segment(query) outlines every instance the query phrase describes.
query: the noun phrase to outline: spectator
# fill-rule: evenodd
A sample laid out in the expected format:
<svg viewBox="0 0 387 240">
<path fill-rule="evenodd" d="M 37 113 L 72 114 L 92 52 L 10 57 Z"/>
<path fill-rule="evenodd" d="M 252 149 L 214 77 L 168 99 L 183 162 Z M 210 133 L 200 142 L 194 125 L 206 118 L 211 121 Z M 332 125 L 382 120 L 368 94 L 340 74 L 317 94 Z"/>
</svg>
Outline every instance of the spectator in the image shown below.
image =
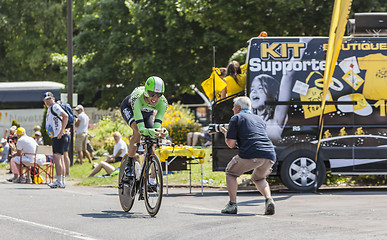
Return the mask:
<svg viewBox="0 0 387 240">
<path fill-rule="evenodd" d="M 187 134 L 187 145 L 190 146 L 196 146 L 198 142 L 198 141 L 200 138 L 203 142 L 203 146 L 206 146 L 204 147 L 211 145 L 211 137 L 208 132 L 207 132 L 205 128 L 202 128 L 201 132 L 191 132 Z"/>
<path fill-rule="evenodd" d="M 272 215 L 275 211 L 274 201 L 271 197 L 271 193 L 269 185 L 265 178 L 271 173 L 272 167 L 276 159 L 274 147 L 267 135 L 266 130 L 266 125 L 264 121 L 261 117 L 254 115 L 251 111 L 251 100 L 247 97 L 238 97 L 234 99 L 233 113 L 235 114 L 230 119 L 228 131 L 225 127 L 220 128 L 225 137 L 225 141 L 228 147 L 233 148 L 238 144 L 238 155 L 234 156 L 228 164 L 226 168 L 226 181 L 229 198 L 229 202 L 221 212 L 229 214 L 237 214 L 237 205 L 236 200 L 238 184 L 237 183 L 237 177 L 248 171 L 253 170 L 252 179 L 257 189 L 265 198 L 265 215 Z"/>
<path fill-rule="evenodd" d="M 53 183 L 49 184 L 49 187 L 54 188 L 65 188 L 64 158 L 63 160 L 64 147 L 68 144 L 67 142 L 67 138 L 62 136 L 65 134 L 65 128 L 67 124 L 68 120 L 68 115 L 65 111 L 59 104 L 55 103 L 55 98 L 51 92 L 46 92 L 44 95 L 44 102 L 48 109 L 46 119 L 46 129 L 48 136 L 52 139 L 53 157 L 54 162 L 57 176 L 57 180 Z"/>
<path fill-rule="evenodd" d="M 226 89 L 222 90 L 221 97 L 223 98 L 227 96 L 230 96 L 241 91 L 245 90 L 246 75 L 243 70 L 243 74 L 239 62 L 233 61 L 228 64 L 227 69 L 227 75 L 224 79 L 224 80 L 227 84 Z M 241 67 L 245 69 L 246 64 Z"/>
<path fill-rule="evenodd" d="M 15 132 L 17 128 L 16 126 L 11 126 L 9 135 L 8 134 L 7 139 L 8 143 L 11 139 L 12 143 L 16 143 L 17 138 Z"/>
<path fill-rule="evenodd" d="M 9 149 L 9 145 L 6 139 L 4 138 L 2 138 L 0 142 L 1 144 L 2 151 L 0 153 L 1 153 L 0 162 L 4 163 L 8 162 Z"/>
<path fill-rule="evenodd" d="M 41 127 L 39 125 L 35 125 L 33 128 L 33 131 L 36 132 L 41 130 Z"/>
<path fill-rule="evenodd" d="M 83 164 L 83 152 L 85 152 L 85 154 L 91 164 L 93 162 L 88 151 L 87 150 L 87 136 L 88 130 L 89 118 L 84 111 L 84 109 L 82 105 L 77 105 L 75 109 L 76 110 L 78 115 L 77 119 L 75 123 L 76 131 L 75 150 L 77 153 L 77 157 L 80 164 Z"/>
<path fill-rule="evenodd" d="M 92 177 L 94 176 L 103 169 L 105 170 L 107 174 L 101 176 L 108 176 L 112 175 L 112 173 L 117 171 L 118 174 L 119 168 L 116 168 L 112 165 L 104 161 L 100 161 L 93 170 L 87 177 Z M 138 176 L 139 178 L 141 167 L 140 162 L 140 158 L 139 154 L 137 154 L 135 155 L 136 161 L 136 173 Z"/>
<path fill-rule="evenodd" d="M 19 170 L 15 163 L 13 155 L 14 156 L 15 156 L 17 152 L 16 147 L 17 138 L 15 139 L 16 143 L 12 140 L 11 139 L 8 141 L 9 147 L 8 161 L 10 166 L 10 173 L 14 175 L 13 178 L 7 179 L 7 181 L 12 182 L 16 181 L 19 182 Z M 16 138 L 16 133 L 15 136 Z"/>
<path fill-rule="evenodd" d="M 70 161 L 69 154 L 70 138 L 71 134 L 70 129 L 69 127 L 67 130 L 66 128 L 66 132 L 63 136 L 65 139 L 66 137 L 66 143 L 64 147 L 63 157 L 64 167 L 65 170 L 64 171 L 65 177 L 70 177 Z"/>
<path fill-rule="evenodd" d="M 25 182 L 29 183 L 31 182 L 30 167 L 34 165 L 34 161 L 36 150 L 37 144 L 35 140 L 31 137 L 27 136 L 25 129 L 23 127 L 19 127 L 16 132 L 18 139 L 17 143 L 16 144 L 17 151 L 13 156 L 18 169 L 21 169 L 20 164 L 22 163 L 27 166 L 28 166 L 29 170 L 27 172 L 27 178 L 22 177 L 20 171 L 18 177 L 19 182 Z M 44 162 L 39 162 L 42 163 Z"/>
<path fill-rule="evenodd" d="M 42 135 L 40 131 L 36 131 L 33 136 L 38 145 L 43 145 L 43 140 Z"/>
<path fill-rule="evenodd" d="M 108 163 L 120 162 L 125 154 L 127 154 L 128 150 L 126 143 L 122 140 L 121 135 L 119 132 L 116 132 L 112 134 L 115 142 L 116 142 L 114 146 L 113 155 L 108 156 L 106 160 L 104 160 Z"/>
<path fill-rule="evenodd" d="M 92 159 L 93 160 L 97 159 L 97 157 L 95 157 L 93 153 L 94 151 L 94 149 L 90 142 L 89 137 L 94 137 L 89 135 L 88 135 L 86 144 L 86 148 L 90 155 L 90 156 Z"/>
<path fill-rule="evenodd" d="M 87 177 L 92 177 L 102 170 L 103 169 L 105 170 L 107 174 L 102 176 L 109 176 L 115 171 L 119 170 L 119 168 L 116 168 L 112 165 L 104 161 L 102 161 L 97 164 L 96 162 L 95 164 L 95 168 L 93 170 Z"/>
</svg>

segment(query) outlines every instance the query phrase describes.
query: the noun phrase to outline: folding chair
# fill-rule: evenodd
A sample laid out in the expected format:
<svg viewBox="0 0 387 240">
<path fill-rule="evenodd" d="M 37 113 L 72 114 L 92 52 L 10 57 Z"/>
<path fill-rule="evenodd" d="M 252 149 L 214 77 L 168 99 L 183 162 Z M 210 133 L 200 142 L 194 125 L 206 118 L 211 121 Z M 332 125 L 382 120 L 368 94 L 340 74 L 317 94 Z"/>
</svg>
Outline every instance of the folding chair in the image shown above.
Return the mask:
<svg viewBox="0 0 387 240">
<path fill-rule="evenodd" d="M 30 183 L 49 183 L 53 182 L 54 170 L 54 165 L 52 161 L 52 157 L 49 156 L 53 156 L 52 147 L 48 145 L 38 145 L 36 149 L 36 154 L 30 153 L 22 153 L 20 157 L 19 174 L 19 182 L 21 182 L 21 178 L 24 174 L 28 176 L 29 171 L 34 177 Z M 22 162 L 23 156 L 30 155 L 34 157 L 34 161 L 31 165 L 27 165 Z M 45 182 L 38 182 L 39 178 L 41 174 L 45 176 Z M 22 171 L 24 167 L 26 170 Z M 31 171 L 31 166 L 33 168 Z"/>
<path fill-rule="evenodd" d="M 44 174 L 45 179 L 45 183 L 51 183 L 53 182 L 54 170 L 54 165 L 52 160 L 53 158 L 52 146 L 46 145 L 38 145 L 36 151 L 34 163 L 34 168 L 39 170 L 34 174 L 34 179 L 35 183 L 40 183 L 35 181 L 39 178 L 41 174 Z M 39 161 L 39 160 L 42 155 L 44 157 L 44 161 Z"/>
<path fill-rule="evenodd" d="M 20 184 L 21 182 L 22 177 L 26 175 L 27 176 L 26 178 L 28 179 L 31 172 L 31 167 L 33 167 L 35 165 L 33 161 L 31 164 L 27 164 L 23 163 L 23 157 L 27 157 L 25 156 L 28 155 L 33 156 L 35 162 L 35 154 L 33 153 L 22 153 L 20 156 L 20 162 L 18 172 L 19 170 L 19 178 L 18 180 Z M 27 183 L 27 182 L 28 181 L 24 182 Z M 31 180 L 30 182 L 32 182 Z"/>
</svg>

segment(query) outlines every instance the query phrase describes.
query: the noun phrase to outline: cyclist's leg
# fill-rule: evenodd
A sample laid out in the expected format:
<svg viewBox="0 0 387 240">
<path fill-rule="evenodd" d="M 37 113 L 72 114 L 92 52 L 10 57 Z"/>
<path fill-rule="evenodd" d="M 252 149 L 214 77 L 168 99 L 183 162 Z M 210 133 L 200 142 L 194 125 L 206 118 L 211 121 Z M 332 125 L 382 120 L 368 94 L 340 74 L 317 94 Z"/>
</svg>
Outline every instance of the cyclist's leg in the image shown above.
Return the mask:
<svg viewBox="0 0 387 240">
<path fill-rule="evenodd" d="M 133 169 L 133 164 L 135 160 L 134 158 L 137 148 L 136 143 L 140 143 L 140 135 L 138 130 L 137 125 L 134 119 L 134 114 L 130 104 L 129 105 L 129 100 L 131 96 L 132 95 L 128 95 L 122 102 L 120 107 L 122 116 L 127 123 L 132 129 L 133 131 L 133 135 L 129 142 L 128 157 L 127 166 L 125 166 L 125 175 L 124 179 L 126 182 L 129 178 L 134 176 Z"/>
<path fill-rule="evenodd" d="M 135 156 L 137 149 L 137 143 L 140 143 L 141 136 L 138 129 L 137 125 L 135 121 L 132 121 L 130 125 L 133 131 L 133 135 L 131 139 L 130 140 L 128 152 L 128 156 L 131 157 L 135 157 Z"/>
</svg>

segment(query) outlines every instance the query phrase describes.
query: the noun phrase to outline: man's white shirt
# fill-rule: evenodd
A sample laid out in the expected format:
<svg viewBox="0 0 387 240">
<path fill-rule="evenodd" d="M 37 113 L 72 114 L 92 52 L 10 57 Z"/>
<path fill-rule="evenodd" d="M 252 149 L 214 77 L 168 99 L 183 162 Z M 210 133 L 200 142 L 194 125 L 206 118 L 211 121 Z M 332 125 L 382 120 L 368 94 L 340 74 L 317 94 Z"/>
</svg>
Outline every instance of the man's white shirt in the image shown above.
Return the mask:
<svg viewBox="0 0 387 240">
<path fill-rule="evenodd" d="M 123 149 L 123 151 L 119 157 L 123 157 L 127 152 L 128 151 L 126 143 L 121 139 L 120 138 L 119 142 L 114 145 L 113 156 L 117 156 L 116 155 L 120 149 Z"/>
<path fill-rule="evenodd" d="M 80 123 L 76 130 L 76 134 L 85 133 L 89 132 L 88 131 L 89 117 L 84 113 L 86 112 L 83 112 L 78 115 L 78 121 L 80 121 Z"/>
<path fill-rule="evenodd" d="M 46 129 L 47 133 L 51 139 L 52 138 L 57 137 L 62 127 L 62 119 L 61 115 L 64 111 L 60 106 L 60 105 L 55 103 L 49 108 L 48 109 L 46 119 Z M 51 111 L 54 111 L 58 116 L 57 118 Z"/>
</svg>

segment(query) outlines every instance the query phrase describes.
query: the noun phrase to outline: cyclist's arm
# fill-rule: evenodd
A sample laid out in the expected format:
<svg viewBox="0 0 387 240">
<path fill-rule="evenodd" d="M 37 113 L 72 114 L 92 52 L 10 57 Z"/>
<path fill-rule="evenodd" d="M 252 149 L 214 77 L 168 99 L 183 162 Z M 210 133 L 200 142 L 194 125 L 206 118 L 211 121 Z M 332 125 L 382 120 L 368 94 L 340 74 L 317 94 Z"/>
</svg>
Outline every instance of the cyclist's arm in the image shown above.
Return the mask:
<svg viewBox="0 0 387 240">
<path fill-rule="evenodd" d="M 134 104 L 133 108 L 134 118 L 136 122 L 138 129 L 140 133 L 145 129 L 146 129 L 145 126 L 143 117 L 141 111 L 141 107 L 142 109 L 141 103 L 139 99 L 137 99 Z"/>
<path fill-rule="evenodd" d="M 142 106 L 140 99 L 137 99 L 134 104 L 132 108 L 133 110 L 134 116 L 140 135 L 146 136 L 150 136 L 152 138 L 157 138 L 159 134 L 155 129 L 151 128 L 149 128 L 149 129 L 145 127 L 144 120 L 143 116 L 141 112 Z"/>
<path fill-rule="evenodd" d="M 166 111 L 168 104 L 167 100 L 163 95 L 158 102 L 155 107 L 156 107 L 157 113 L 155 117 L 155 121 L 154 128 L 160 128 L 162 124 L 162 121 Z"/>
</svg>

